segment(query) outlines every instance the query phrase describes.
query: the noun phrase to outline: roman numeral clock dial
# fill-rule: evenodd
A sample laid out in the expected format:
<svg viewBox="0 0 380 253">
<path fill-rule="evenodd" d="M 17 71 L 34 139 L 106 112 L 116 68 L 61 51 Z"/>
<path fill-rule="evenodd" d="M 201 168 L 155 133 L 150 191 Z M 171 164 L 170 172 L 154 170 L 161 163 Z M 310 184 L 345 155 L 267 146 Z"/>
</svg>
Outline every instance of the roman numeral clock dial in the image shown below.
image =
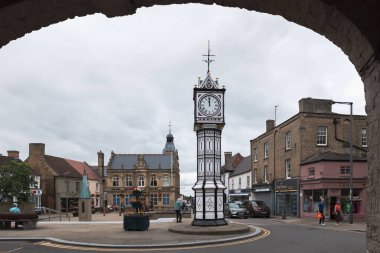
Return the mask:
<svg viewBox="0 0 380 253">
<path fill-rule="evenodd" d="M 213 116 L 220 112 L 221 107 L 221 103 L 219 99 L 216 96 L 212 95 L 206 95 L 199 99 L 199 111 L 204 115 L 209 116 Z"/>
</svg>

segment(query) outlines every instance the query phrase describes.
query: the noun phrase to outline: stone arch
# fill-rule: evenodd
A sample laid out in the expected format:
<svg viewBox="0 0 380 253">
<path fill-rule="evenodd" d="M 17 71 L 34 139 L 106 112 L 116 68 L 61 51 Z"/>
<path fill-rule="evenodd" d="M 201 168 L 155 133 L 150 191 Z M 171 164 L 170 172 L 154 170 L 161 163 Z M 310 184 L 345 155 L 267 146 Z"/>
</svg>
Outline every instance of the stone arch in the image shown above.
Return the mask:
<svg viewBox="0 0 380 253">
<path fill-rule="evenodd" d="M 10 1 L 6 0 L 0 2 L 0 47 L 35 30 L 72 18 L 98 13 L 102 13 L 108 17 L 131 15 L 135 13 L 138 8 L 157 5 L 180 4 L 188 3 L 215 4 L 227 7 L 236 7 L 281 16 L 290 21 L 310 29 L 324 36 L 340 48 L 349 58 L 360 75 L 364 83 L 366 104 L 366 111 L 368 115 L 368 144 L 369 150 L 368 154 L 369 168 L 368 195 L 368 209 L 367 248 L 368 252 L 375 252 L 380 246 L 380 233 L 377 229 L 380 222 L 380 153 L 376 150 L 380 150 L 380 97 L 376 95 L 380 92 L 380 64 L 379 60 L 380 42 L 377 25 L 380 20 L 378 13 L 380 9 L 380 3 L 351 0 L 344 1 L 336 0 L 238 0 L 110 0 L 64 0 L 16 0 Z"/>
</svg>

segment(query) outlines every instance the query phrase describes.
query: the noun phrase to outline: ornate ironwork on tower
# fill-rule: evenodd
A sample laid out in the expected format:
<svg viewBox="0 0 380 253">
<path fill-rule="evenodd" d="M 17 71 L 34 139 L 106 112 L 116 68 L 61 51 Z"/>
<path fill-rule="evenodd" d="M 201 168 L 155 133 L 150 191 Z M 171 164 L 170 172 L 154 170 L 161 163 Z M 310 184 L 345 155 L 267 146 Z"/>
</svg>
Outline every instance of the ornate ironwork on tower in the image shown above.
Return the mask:
<svg viewBox="0 0 380 253">
<path fill-rule="evenodd" d="M 221 175 L 220 171 L 221 165 L 221 138 L 222 130 L 225 124 L 224 117 L 224 99 L 225 87 L 219 88 L 218 78 L 214 81 L 211 77 L 210 70 L 210 63 L 214 61 L 209 58 L 212 56 L 209 43 L 208 49 L 207 60 L 208 70 L 205 80 L 198 79 L 198 83 L 194 88 L 193 96 L 194 104 L 194 128 L 197 138 L 197 181 L 193 187 L 195 194 L 195 216 L 192 225 L 197 226 L 213 226 L 226 225 L 223 211 L 224 203 L 224 189 L 226 188 L 221 181 Z"/>
</svg>

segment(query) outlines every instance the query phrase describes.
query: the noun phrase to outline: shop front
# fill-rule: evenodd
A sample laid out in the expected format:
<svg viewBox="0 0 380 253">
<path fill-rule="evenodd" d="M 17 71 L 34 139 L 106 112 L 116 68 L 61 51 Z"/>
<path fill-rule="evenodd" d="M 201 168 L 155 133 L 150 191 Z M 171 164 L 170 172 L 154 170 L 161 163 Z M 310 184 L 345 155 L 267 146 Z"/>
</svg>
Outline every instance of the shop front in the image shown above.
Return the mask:
<svg viewBox="0 0 380 253">
<path fill-rule="evenodd" d="M 238 201 L 243 202 L 250 199 L 250 189 L 244 189 L 240 190 L 230 190 L 229 195 L 229 201 L 227 202 L 234 202 Z"/>
<path fill-rule="evenodd" d="M 315 217 L 321 198 L 323 198 L 325 203 L 325 215 L 327 219 L 334 219 L 334 206 L 338 201 L 341 203 L 343 222 L 348 220 L 351 207 L 350 202 L 350 194 L 349 179 L 319 179 L 317 180 L 311 180 L 301 181 L 302 196 L 301 199 L 301 217 Z M 353 187 L 352 210 L 354 219 L 364 219 L 366 216 L 366 179 L 353 179 Z"/>
<path fill-rule="evenodd" d="M 273 192 L 274 192 L 273 189 L 272 185 L 266 184 L 262 184 L 264 185 L 254 185 L 252 188 L 252 200 L 261 200 L 263 201 L 267 204 L 268 208 L 269 206 L 272 214 L 274 209 L 273 200 L 274 197 Z"/>
<path fill-rule="evenodd" d="M 292 178 L 294 179 L 278 180 L 275 183 L 275 215 L 283 215 L 290 216 L 299 217 L 299 178 Z"/>
</svg>

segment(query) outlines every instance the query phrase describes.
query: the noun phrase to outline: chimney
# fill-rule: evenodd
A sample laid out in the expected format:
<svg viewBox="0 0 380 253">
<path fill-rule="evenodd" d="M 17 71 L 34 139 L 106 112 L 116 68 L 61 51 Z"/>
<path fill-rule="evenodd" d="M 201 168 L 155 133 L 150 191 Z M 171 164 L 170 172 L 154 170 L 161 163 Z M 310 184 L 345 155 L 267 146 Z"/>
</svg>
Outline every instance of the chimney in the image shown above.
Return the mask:
<svg viewBox="0 0 380 253">
<path fill-rule="evenodd" d="M 232 157 L 232 152 L 224 152 L 225 164 L 229 163 L 228 162 Z"/>
<path fill-rule="evenodd" d="M 103 177 L 104 175 L 104 153 L 101 151 L 100 151 L 96 154 L 98 154 L 98 173 L 99 177 Z"/>
<path fill-rule="evenodd" d="M 38 159 L 42 159 L 45 154 L 45 144 L 43 143 L 30 143 L 29 146 L 29 158 L 34 157 Z"/>
<path fill-rule="evenodd" d="M 332 106 L 333 102 L 332 100 L 322 99 L 316 99 L 309 97 L 307 98 L 303 98 L 300 100 L 299 101 L 299 112 L 321 113 L 332 113 Z"/>
<path fill-rule="evenodd" d="M 14 158 L 15 159 L 19 159 L 19 151 L 12 150 L 8 150 L 10 151 L 7 151 L 8 155 L 8 157 Z"/>
<path fill-rule="evenodd" d="M 275 125 L 275 121 L 273 120 L 267 120 L 266 123 L 266 132 L 270 131 L 270 130 L 274 129 Z"/>
</svg>

